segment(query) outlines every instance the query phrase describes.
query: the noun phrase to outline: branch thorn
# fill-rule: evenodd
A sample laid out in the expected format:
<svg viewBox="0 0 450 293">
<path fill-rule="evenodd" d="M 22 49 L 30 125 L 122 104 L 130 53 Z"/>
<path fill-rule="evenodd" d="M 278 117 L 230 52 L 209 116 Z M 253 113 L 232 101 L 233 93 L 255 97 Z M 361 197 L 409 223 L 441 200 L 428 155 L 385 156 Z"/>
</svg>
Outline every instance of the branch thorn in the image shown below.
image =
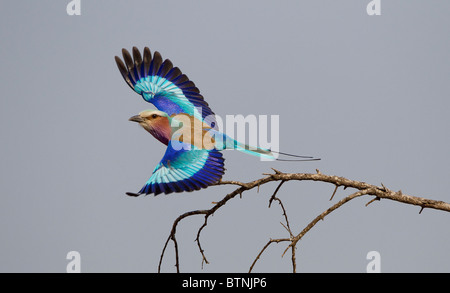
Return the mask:
<svg viewBox="0 0 450 293">
<path fill-rule="evenodd" d="M 270 168 L 277 174 L 282 174 L 282 172 L 274 168 Z"/>
<path fill-rule="evenodd" d="M 378 197 L 376 197 L 374 198 L 368 202 L 365 206 L 367 207 L 368 205 L 375 201 L 380 201 L 380 198 Z"/>
<path fill-rule="evenodd" d="M 339 186 L 339 185 L 336 184 L 335 188 L 332 195 L 330 199 L 330 202 L 332 200 Z"/>
</svg>

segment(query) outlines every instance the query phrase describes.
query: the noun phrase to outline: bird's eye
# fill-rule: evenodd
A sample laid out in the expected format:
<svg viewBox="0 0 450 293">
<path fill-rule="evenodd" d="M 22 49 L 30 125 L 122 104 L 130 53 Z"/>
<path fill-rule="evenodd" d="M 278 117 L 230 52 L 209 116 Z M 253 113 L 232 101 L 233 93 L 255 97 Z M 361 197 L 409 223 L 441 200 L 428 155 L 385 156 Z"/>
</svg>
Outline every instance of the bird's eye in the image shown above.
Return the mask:
<svg viewBox="0 0 450 293">
<path fill-rule="evenodd" d="M 158 115 L 156 114 L 152 114 L 151 118 L 152 117 L 154 119 L 158 117 Z"/>
</svg>

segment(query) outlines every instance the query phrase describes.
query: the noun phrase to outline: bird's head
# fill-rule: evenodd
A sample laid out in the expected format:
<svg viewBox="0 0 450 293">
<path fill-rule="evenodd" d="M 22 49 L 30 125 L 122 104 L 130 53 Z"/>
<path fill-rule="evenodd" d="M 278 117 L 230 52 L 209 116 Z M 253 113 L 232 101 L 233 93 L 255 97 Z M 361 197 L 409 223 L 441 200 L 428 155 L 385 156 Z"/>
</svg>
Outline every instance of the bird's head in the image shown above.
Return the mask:
<svg viewBox="0 0 450 293">
<path fill-rule="evenodd" d="M 164 112 L 156 110 L 145 110 L 136 115 L 129 118 L 129 121 L 137 122 L 141 126 L 159 140 L 163 143 L 167 145 L 170 139 L 171 135 L 171 128 L 168 114 Z"/>
</svg>

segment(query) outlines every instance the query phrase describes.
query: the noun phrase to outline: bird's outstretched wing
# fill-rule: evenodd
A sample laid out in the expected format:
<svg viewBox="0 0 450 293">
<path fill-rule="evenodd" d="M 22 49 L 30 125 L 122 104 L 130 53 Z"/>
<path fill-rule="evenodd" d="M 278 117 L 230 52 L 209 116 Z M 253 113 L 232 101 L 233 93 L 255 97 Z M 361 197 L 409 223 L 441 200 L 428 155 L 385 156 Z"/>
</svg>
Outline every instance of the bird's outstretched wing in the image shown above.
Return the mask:
<svg viewBox="0 0 450 293">
<path fill-rule="evenodd" d="M 150 178 L 139 192 L 139 194 L 152 194 L 157 195 L 161 193 L 168 194 L 174 192 L 192 191 L 207 187 L 219 181 L 222 177 L 224 173 L 224 159 L 221 152 L 215 149 L 208 150 L 204 149 L 187 149 L 175 150 L 170 141 L 164 156 L 153 172 Z M 139 195 L 137 194 L 127 193 L 130 195 Z"/>
<path fill-rule="evenodd" d="M 134 46 L 132 52 L 133 58 L 126 49 L 122 49 L 122 53 L 125 64 L 117 55 L 115 59 L 118 67 L 124 79 L 133 90 L 142 96 L 144 100 L 153 104 L 159 110 L 165 112 L 169 115 L 185 113 L 207 123 L 212 127 L 216 129 L 216 124 L 214 114 L 194 83 L 177 67 L 173 67 L 172 63 L 169 59 L 163 60 L 160 53 L 155 51 L 152 57 L 149 47 L 145 47 L 142 56 L 137 48 Z"/>
</svg>

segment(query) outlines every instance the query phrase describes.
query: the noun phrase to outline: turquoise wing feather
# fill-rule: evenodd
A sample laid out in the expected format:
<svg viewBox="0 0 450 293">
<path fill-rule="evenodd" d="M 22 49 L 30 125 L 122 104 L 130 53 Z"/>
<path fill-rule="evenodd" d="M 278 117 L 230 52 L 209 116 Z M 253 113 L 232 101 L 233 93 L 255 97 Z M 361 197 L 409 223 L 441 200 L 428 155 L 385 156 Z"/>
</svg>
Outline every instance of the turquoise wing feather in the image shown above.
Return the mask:
<svg viewBox="0 0 450 293">
<path fill-rule="evenodd" d="M 164 156 L 153 172 L 150 178 L 139 192 L 139 194 L 152 194 L 157 195 L 161 193 L 170 194 L 168 193 L 198 190 L 209 186 L 219 181 L 222 177 L 224 173 L 224 159 L 221 152 L 215 149 L 210 150 L 202 149 L 194 149 L 189 145 L 184 146 L 179 150 L 174 149 L 170 141 Z"/>
</svg>

